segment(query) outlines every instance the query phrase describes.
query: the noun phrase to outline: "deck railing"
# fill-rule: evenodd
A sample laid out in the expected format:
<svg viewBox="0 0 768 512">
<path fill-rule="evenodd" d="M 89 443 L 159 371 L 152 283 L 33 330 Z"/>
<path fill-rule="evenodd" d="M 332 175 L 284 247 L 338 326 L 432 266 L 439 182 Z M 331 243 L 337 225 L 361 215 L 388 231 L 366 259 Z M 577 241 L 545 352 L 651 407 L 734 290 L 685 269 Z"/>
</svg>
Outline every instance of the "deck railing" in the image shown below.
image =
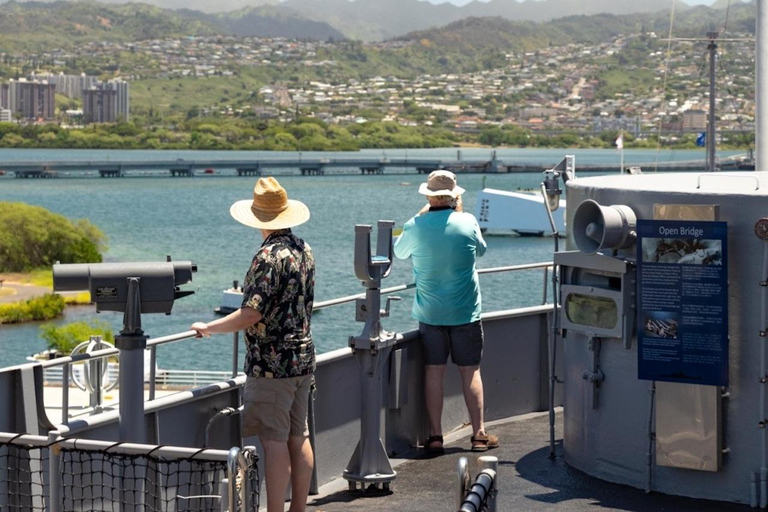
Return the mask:
<svg viewBox="0 0 768 512">
<path fill-rule="evenodd" d="M 192 388 L 236 377 L 239 373 L 239 332 L 233 333 L 232 366 L 230 372 L 215 372 L 171 370 L 164 370 L 157 374 L 157 347 L 167 344 L 182 341 L 196 337 L 196 332 L 191 330 L 166 336 L 154 338 L 147 341 L 147 349 L 150 354 L 148 382 L 149 401 L 155 400 L 157 387 Z M 108 348 L 54 359 L 42 362 L 46 379 L 52 382 L 60 382 L 62 387 L 61 412 L 61 424 L 68 425 L 70 417 L 69 408 L 70 366 L 95 361 L 100 359 L 118 356 L 120 351 L 116 348 Z M 549 272 L 553 265 L 552 261 L 535 263 L 479 269 L 478 274 L 480 275 L 531 270 L 541 270 L 543 274 L 542 287 L 542 304 L 547 304 Z M 352 302 L 365 297 L 365 292 L 315 303 L 313 310 L 318 310 Z M 381 294 L 390 294 L 415 288 L 415 282 L 381 289 Z M 117 378 L 116 374 L 108 373 L 109 378 Z"/>
</svg>

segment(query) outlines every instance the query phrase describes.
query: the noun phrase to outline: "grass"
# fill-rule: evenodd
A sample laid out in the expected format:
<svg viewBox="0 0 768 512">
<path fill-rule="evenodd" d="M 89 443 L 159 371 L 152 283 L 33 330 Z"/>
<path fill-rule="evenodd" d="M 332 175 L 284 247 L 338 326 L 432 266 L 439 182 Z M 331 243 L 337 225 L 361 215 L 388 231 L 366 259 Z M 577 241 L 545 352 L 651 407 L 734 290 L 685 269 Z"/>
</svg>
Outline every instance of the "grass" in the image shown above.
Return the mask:
<svg viewBox="0 0 768 512">
<path fill-rule="evenodd" d="M 69 306 L 78 305 L 89 305 L 93 303 L 91 299 L 90 292 L 82 292 L 75 295 L 69 295 L 63 296 L 65 304 Z"/>
<path fill-rule="evenodd" d="M 215 76 L 211 77 L 193 77 L 137 80 L 131 82 L 131 104 L 147 110 L 151 109 L 163 111 L 187 111 L 193 108 L 204 108 L 216 105 L 236 105 L 245 101 L 250 98 L 252 92 L 257 91 L 264 83 L 253 77 L 245 76 Z"/>
<path fill-rule="evenodd" d="M 0 278 L 10 283 L 11 282 L 23 284 L 28 284 L 45 287 L 53 289 L 53 283 L 52 268 L 44 268 L 36 269 L 27 273 L 0 273 Z"/>
</svg>

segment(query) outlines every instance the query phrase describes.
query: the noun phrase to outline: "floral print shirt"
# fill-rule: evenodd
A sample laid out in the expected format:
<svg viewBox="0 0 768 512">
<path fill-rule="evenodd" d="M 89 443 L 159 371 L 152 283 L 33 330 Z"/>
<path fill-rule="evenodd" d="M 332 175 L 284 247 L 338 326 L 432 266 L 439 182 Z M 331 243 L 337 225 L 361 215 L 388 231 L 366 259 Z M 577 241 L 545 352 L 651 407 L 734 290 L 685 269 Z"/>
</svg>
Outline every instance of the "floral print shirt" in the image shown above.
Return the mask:
<svg viewBox="0 0 768 512">
<path fill-rule="evenodd" d="M 246 346 L 245 372 L 248 376 L 271 378 L 287 378 L 313 374 L 315 367 L 315 350 L 310 331 L 310 322 L 314 296 L 315 262 L 310 246 L 292 233 L 289 228 L 269 234 L 254 257 L 244 282 L 242 307 L 252 308 L 264 315 L 260 322 L 247 328 L 245 332 Z"/>
</svg>

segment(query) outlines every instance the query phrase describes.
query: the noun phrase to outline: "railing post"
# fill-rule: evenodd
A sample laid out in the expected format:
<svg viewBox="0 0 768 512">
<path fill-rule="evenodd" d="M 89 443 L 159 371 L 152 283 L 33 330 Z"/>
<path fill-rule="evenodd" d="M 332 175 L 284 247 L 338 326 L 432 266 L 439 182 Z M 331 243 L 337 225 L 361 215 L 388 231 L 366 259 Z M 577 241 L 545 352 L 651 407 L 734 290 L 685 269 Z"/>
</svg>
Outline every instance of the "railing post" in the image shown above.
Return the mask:
<svg viewBox="0 0 768 512">
<path fill-rule="evenodd" d="M 224 478 L 220 483 L 219 487 L 220 501 L 220 508 L 221 512 L 229 512 L 229 492 L 230 487 L 228 478 Z"/>
<path fill-rule="evenodd" d="M 465 457 L 461 457 L 458 462 L 457 487 L 457 495 L 456 510 L 459 510 L 463 504 L 466 495 L 471 484 L 470 475 L 468 465 L 468 459 Z"/>
<path fill-rule="evenodd" d="M 316 440 L 314 406 L 316 392 L 316 388 L 314 382 L 310 389 L 310 393 L 308 405 L 308 418 L 309 440 L 314 455 L 312 476 L 311 478 L 309 494 L 312 495 L 317 495 L 319 492 L 318 485 Z"/>
<path fill-rule="evenodd" d="M 120 367 L 119 378 L 120 392 L 119 415 L 119 441 L 124 442 L 145 443 L 146 433 L 144 410 L 144 391 L 143 382 L 144 360 L 144 350 L 147 345 L 147 337 L 141 328 L 140 312 L 139 279 L 132 277 L 127 279 L 128 283 L 128 297 L 126 304 L 123 329 L 115 338 L 115 345 L 120 351 Z"/>
<path fill-rule="evenodd" d="M 237 481 L 240 453 L 240 448 L 236 447 L 232 447 L 229 452 L 227 463 L 227 467 L 228 489 L 227 494 L 228 512 L 237 512 L 237 503 L 239 494 L 237 490 Z"/>
<path fill-rule="evenodd" d="M 69 381 L 70 363 L 66 363 L 63 367 L 62 372 L 62 419 L 61 421 L 63 425 L 68 425 L 69 392 Z"/>
<path fill-rule="evenodd" d="M 155 399 L 155 395 L 156 391 L 155 387 L 156 375 L 156 346 L 150 346 L 150 365 L 149 388 L 149 400 L 151 401 Z"/>
<path fill-rule="evenodd" d="M 55 443 L 60 437 L 60 431 L 54 430 L 49 432 L 48 438 L 49 444 L 49 487 L 50 491 L 49 496 L 49 512 L 62 512 L 61 471 L 61 456 L 59 446 Z"/>
<path fill-rule="evenodd" d="M 239 331 L 235 331 L 233 334 L 233 345 L 232 368 L 232 378 L 236 377 L 238 374 L 238 369 L 239 361 L 238 363 L 239 353 Z"/>
</svg>

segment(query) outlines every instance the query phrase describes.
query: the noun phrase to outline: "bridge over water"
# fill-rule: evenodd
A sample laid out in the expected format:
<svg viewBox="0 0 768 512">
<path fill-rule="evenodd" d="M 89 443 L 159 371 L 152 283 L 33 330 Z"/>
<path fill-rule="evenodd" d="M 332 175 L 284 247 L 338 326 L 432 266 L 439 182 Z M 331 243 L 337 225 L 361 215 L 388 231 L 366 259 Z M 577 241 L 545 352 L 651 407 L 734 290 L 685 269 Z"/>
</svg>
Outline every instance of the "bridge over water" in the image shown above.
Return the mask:
<svg viewBox="0 0 768 512">
<path fill-rule="evenodd" d="M 328 173 L 348 173 L 375 174 L 412 172 L 427 173 L 437 169 L 447 169 L 457 173 L 484 173 L 541 172 L 550 167 L 537 163 L 511 162 L 494 158 L 477 160 L 425 158 L 352 157 L 348 158 L 285 158 L 229 159 L 206 158 L 198 160 L 181 159 L 64 161 L 37 161 L 0 163 L 0 169 L 4 175 L 13 175 L 18 178 L 56 178 L 65 173 L 69 175 L 97 175 L 103 177 L 120 177 L 148 171 L 165 171 L 172 176 L 187 177 L 201 172 L 205 174 L 225 174 L 241 176 L 257 176 L 278 171 L 282 173 L 299 173 L 303 175 L 321 175 Z M 705 168 L 704 161 L 680 161 L 648 164 L 648 167 L 668 171 L 684 171 L 701 170 Z M 579 166 L 581 172 L 608 172 L 617 170 L 615 164 Z"/>
</svg>

